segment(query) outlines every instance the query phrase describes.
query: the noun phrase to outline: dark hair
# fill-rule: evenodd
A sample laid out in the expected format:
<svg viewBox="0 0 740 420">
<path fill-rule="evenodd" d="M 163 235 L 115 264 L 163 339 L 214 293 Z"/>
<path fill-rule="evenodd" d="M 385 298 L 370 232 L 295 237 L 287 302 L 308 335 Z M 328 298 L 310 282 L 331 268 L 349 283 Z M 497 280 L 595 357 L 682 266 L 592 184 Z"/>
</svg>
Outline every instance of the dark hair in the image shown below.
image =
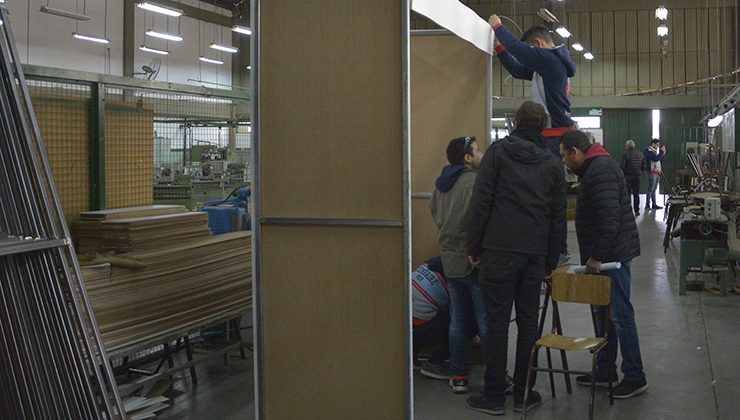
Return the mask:
<svg viewBox="0 0 740 420">
<path fill-rule="evenodd" d="M 537 25 L 529 28 L 522 36 L 521 41 L 528 43 L 532 43 L 535 38 L 540 38 L 546 41 L 550 42 L 554 42 L 551 31 L 546 27 L 541 25 Z"/>
<path fill-rule="evenodd" d="M 660 143 L 660 140 L 655 138 L 654 138 L 651 140 L 651 144 Z"/>
<path fill-rule="evenodd" d="M 532 128 L 540 131 L 546 128 L 549 120 L 548 114 L 542 105 L 531 101 L 526 101 L 520 106 L 515 115 L 515 124 L 516 128 Z"/>
<path fill-rule="evenodd" d="M 446 152 L 449 163 L 453 165 L 464 165 L 465 161 L 464 160 L 465 155 L 472 155 L 472 145 L 475 141 L 475 136 L 466 136 L 452 139 L 449 143 Z"/>
<path fill-rule="evenodd" d="M 579 150 L 583 153 L 587 153 L 590 148 L 591 148 L 592 144 L 590 137 L 585 133 L 579 130 L 574 130 L 568 131 L 561 137 L 561 143 L 566 151 L 571 151 L 575 148 Z"/>
</svg>

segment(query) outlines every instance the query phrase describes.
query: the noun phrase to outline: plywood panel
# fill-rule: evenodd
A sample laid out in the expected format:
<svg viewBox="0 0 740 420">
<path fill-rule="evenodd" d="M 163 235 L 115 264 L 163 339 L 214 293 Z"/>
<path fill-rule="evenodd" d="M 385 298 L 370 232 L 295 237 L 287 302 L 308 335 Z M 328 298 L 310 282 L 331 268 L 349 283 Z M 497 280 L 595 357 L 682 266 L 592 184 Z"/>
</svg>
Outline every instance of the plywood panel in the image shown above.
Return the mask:
<svg viewBox="0 0 740 420">
<path fill-rule="evenodd" d="M 709 15 L 706 9 L 696 9 L 696 27 L 697 47 L 698 53 L 697 57 L 698 71 L 698 78 L 706 78 L 710 76 L 710 70 L 711 50 L 709 26 L 708 17 Z"/>
<path fill-rule="evenodd" d="M 603 12 L 593 12 L 591 16 L 592 39 L 591 50 L 598 57 L 590 63 L 593 70 L 593 95 L 599 96 L 604 95 L 605 91 L 604 87 L 605 83 L 606 61 L 604 45 L 605 38 L 604 33 Z"/>
<path fill-rule="evenodd" d="M 621 31 L 614 35 L 614 42 L 615 90 L 616 93 L 623 93 L 628 91 L 627 86 L 627 66 L 626 55 L 627 51 L 626 46 L 626 31 Z M 613 13 L 614 19 L 613 27 L 620 28 L 626 28 L 627 23 L 625 13 L 624 11 L 618 11 Z"/>
<path fill-rule="evenodd" d="M 411 121 L 412 143 L 412 192 L 433 192 L 434 181 L 446 163 L 446 146 L 452 138 L 468 135 L 476 136 L 478 144 L 484 150 L 486 146 L 491 124 L 487 103 L 488 70 L 489 56 L 453 35 L 411 36 Z"/>
<path fill-rule="evenodd" d="M 401 17 L 401 0 L 385 0 L 370 2 L 337 0 L 309 1 L 282 0 L 263 2 L 262 39 L 268 44 L 261 46 L 261 113 L 270 117 L 261 121 L 262 173 L 262 212 L 264 216 L 313 217 L 402 218 L 403 105 L 400 96 L 402 90 Z"/>
<path fill-rule="evenodd" d="M 446 157 L 446 148 L 450 139 L 467 135 L 474 135 L 480 148 L 485 149 L 491 125 L 487 97 L 489 56 L 453 35 L 416 35 L 411 38 L 411 73 L 412 193 L 431 193 L 434 189 L 434 182 L 444 165 L 448 164 Z M 427 207 L 428 198 L 420 198 L 412 200 L 412 262 L 414 267 L 430 257 L 438 255 L 437 230 Z M 500 68 L 500 62 L 494 65 Z"/>
<path fill-rule="evenodd" d="M 639 65 L 640 63 L 639 56 L 638 33 L 637 28 L 637 11 L 625 11 L 625 18 L 629 25 L 628 27 L 635 29 L 624 31 L 626 54 L 625 58 L 627 75 L 626 79 L 628 88 L 627 91 L 635 91 L 639 90 Z"/>
<path fill-rule="evenodd" d="M 678 84 L 686 82 L 686 59 L 687 55 L 686 50 L 686 39 L 687 33 L 685 21 L 685 10 L 676 10 L 673 15 L 674 27 L 672 29 L 674 33 L 671 44 L 669 48 L 671 54 L 673 58 L 673 79 L 674 83 Z"/>
<path fill-rule="evenodd" d="M 403 245 L 403 231 L 399 228 L 327 228 L 264 226 L 262 243 L 264 328 L 263 348 L 265 419 L 400 419 L 406 416 L 406 402 L 409 398 L 406 387 L 408 372 L 404 367 L 406 355 L 404 346 L 407 320 L 405 311 L 408 279 L 404 278 Z"/>
<path fill-rule="evenodd" d="M 593 60 L 587 60 L 583 59 L 582 54 L 577 62 L 577 74 L 580 70 L 580 84 L 581 88 L 579 92 L 579 96 L 590 96 L 594 95 L 593 87 L 593 68 L 591 64 Z M 592 51 L 593 39 L 593 33 L 591 25 L 591 20 L 590 13 L 579 13 L 579 25 L 580 25 L 583 42 L 582 43 L 586 51 Z"/>
<path fill-rule="evenodd" d="M 651 42 L 656 42 L 655 36 L 650 36 L 655 32 L 654 17 L 653 12 L 647 11 L 637 11 L 637 37 L 639 57 L 638 60 L 638 82 L 640 90 L 650 88 L 651 80 Z"/>
<path fill-rule="evenodd" d="M 616 89 L 615 85 L 616 79 L 615 45 L 615 41 L 616 33 L 614 17 L 614 12 L 604 12 L 602 15 L 603 51 L 604 72 L 603 77 L 604 88 L 603 93 L 606 95 L 611 95 L 616 94 Z"/>
</svg>

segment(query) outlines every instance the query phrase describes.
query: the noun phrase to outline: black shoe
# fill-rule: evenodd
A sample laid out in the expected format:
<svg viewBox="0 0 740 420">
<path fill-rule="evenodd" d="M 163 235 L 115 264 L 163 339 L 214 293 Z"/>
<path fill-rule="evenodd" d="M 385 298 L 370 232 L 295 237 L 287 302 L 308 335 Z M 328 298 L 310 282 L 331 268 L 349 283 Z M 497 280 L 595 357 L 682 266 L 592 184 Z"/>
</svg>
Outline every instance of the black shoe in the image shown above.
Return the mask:
<svg viewBox="0 0 740 420">
<path fill-rule="evenodd" d="M 640 214 L 639 208 L 638 210 L 637 208 L 634 212 L 635 216 L 639 216 Z"/>
<path fill-rule="evenodd" d="M 612 390 L 612 394 L 613 398 L 618 399 L 627 399 L 638 395 L 643 393 L 648 389 L 648 385 L 645 379 L 638 381 L 633 381 L 624 379 Z"/>
<path fill-rule="evenodd" d="M 663 207 L 656 205 L 655 204 L 652 208 L 652 209 L 657 210 L 663 209 Z"/>
<path fill-rule="evenodd" d="M 585 375 L 579 376 L 576 377 L 576 381 L 579 385 L 586 386 L 591 386 L 591 377 L 590 373 Z M 599 378 L 597 377 L 595 381 L 595 386 L 604 387 L 608 387 L 609 382 L 607 378 Z M 612 379 L 612 381 L 615 385 L 618 381 L 618 376 L 615 375 Z"/>
<path fill-rule="evenodd" d="M 650 206 L 648 204 L 645 208 L 645 212 L 646 211 L 650 210 Z"/>
<path fill-rule="evenodd" d="M 484 394 L 481 394 L 469 397 L 467 400 L 467 405 L 474 410 L 493 415 L 502 415 L 506 414 L 504 402 L 499 403 L 495 402 Z"/>
<path fill-rule="evenodd" d="M 541 395 L 537 391 L 530 389 L 527 399 L 526 409 L 529 410 L 539 405 L 542 400 Z M 520 398 L 515 396 L 514 412 L 519 413 L 523 412 L 524 406 L 523 401 L 524 397 L 523 394 Z"/>
</svg>

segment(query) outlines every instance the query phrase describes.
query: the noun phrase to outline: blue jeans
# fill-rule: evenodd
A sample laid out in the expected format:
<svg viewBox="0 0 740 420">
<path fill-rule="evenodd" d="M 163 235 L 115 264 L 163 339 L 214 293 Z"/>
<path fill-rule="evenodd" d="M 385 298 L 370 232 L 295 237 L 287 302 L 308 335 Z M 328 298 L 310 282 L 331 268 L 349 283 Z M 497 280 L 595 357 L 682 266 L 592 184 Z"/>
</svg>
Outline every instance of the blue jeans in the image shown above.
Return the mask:
<svg viewBox="0 0 740 420">
<path fill-rule="evenodd" d="M 482 294 L 478 280 L 478 272 L 476 268 L 468 276 L 461 278 L 448 278 L 448 285 L 450 300 L 450 314 L 449 341 L 452 371 L 454 376 L 468 376 L 470 372 L 469 358 L 470 332 L 476 323 L 478 327 L 478 334 L 484 344 L 487 329 L 486 312 Z M 484 345 L 484 352 L 487 350 Z"/>
<path fill-rule="evenodd" d="M 609 365 L 616 374 L 616 355 L 619 346 L 621 348 L 622 362 L 622 371 L 625 379 L 632 381 L 640 381 L 645 379 L 639 343 L 639 339 L 634 317 L 634 309 L 630 301 L 631 277 L 631 261 L 622 262 L 622 267 L 618 270 L 612 270 L 603 272 L 611 277 L 611 317 L 609 328 L 608 344 L 611 352 L 611 360 L 607 360 L 606 350 L 599 352 L 597 358 L 597 378 L 608 378 L 608 369 Z M 595 307 L 591 307 L 597 319 L 598 336 L 604 336 L 604 331 L 606 311 L 604 307 Z"/>
<path fill-rule="evenodd" d="M 647 174 L 647 179 L 648 185 L 647 183 L 646 202 L 646 208 L 649 207 L 652 199 L 652 206 L 657 206 L 658 204 L 656 200 L 656 190 L 659 184 L 660 180 L 660 174 Z"/>
</svg>

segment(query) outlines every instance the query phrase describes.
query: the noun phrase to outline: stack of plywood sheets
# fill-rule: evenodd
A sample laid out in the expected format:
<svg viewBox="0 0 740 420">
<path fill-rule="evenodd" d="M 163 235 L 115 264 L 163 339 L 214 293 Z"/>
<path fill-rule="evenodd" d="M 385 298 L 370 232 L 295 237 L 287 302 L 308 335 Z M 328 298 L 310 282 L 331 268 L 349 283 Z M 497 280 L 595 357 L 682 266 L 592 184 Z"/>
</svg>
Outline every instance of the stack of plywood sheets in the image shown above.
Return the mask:
<svg viewBox="0 0 740 420">
<path fill-rule="evenodd" d="M 106 251 L 113 251 L 121 253 L 136 251 L 141 252 L 160 248 L 184 241 L 211 236 L 211 232 L 208 226 L 208 214 L 204 212 L 187 212 L 182 213 L 111 220 L 102 221 L 100 230 L 102 235 L 101 250 Z"/>
<path fill-rule="evenodd" d="M 145 265 L 144 270 L 133 270 L 105 265 L 82 268 L 84 280 L 107 351 L 112 355 L 126 352 L 135 347 L 157 344 L 180 334 L 191 332 L 220 320 L 246 312 L 251 305 L 251 233 L 243 231 L 174 243 L 163 249 L 133 252 L 127 256 L 136 259 Z"/>
<path fill-rule="evenodd" d="M 78 240 L 78 252 L 97 252 L 102 250 L 102 223 L 108 221 L 176 214 L 184 213 L 188 210 L 183 206 L 175 205 L 154 205 L 150 206 L 133 207 L 107 210 L 84 212 L 80 213 L 80 220 L 74 225 Z"/>
</svg>

